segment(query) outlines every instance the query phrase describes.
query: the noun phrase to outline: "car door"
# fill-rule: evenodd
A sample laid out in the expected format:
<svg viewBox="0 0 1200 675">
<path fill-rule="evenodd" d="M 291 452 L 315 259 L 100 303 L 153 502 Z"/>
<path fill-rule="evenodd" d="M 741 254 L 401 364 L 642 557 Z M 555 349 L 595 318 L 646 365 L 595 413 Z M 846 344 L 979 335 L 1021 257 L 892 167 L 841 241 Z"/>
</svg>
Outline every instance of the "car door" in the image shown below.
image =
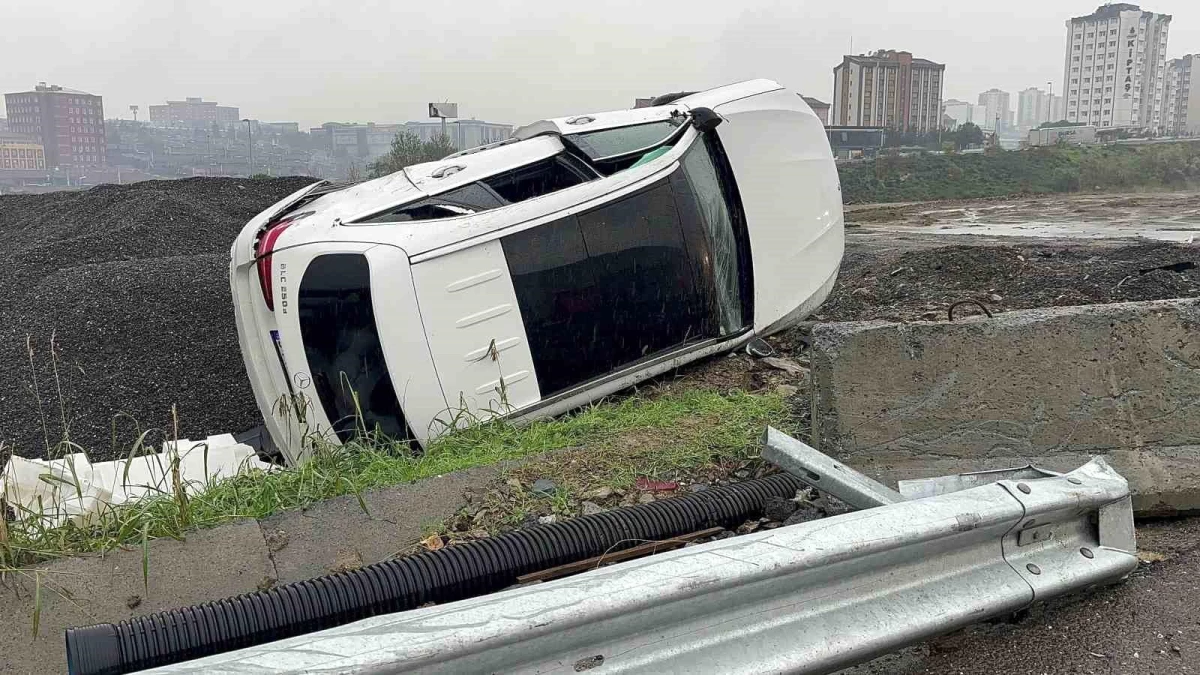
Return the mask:
<svg viewBox="0 0 1200 675">
<path fill-rule="evenodd" d="M 744 286 L 750 284 L 746 238 L 735 230 L 739 208 L 722 187 L 710 154 L 715 140 L 692 131 L 678 161 L 664 163 L 674 169 L 631 192 L 549 222 L 501 238 L 542 398 L 552 397 L 680 348 L 734 335 L 746 329 L 750 319 Z"/>
</svg>

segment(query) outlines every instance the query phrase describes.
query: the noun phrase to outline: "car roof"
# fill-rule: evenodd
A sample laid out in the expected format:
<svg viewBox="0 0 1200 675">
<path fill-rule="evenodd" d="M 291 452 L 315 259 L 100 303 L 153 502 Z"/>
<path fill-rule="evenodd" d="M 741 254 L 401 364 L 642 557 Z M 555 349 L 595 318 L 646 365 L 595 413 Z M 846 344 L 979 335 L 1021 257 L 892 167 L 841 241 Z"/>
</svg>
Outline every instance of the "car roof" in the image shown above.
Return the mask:
<svg viewBox="0 0 1200 675">
<path fill-rule="evenodd" d="M 290 238 L 297 236 L 317 240 L 320 236 L 312 226 L 337 221 L 347 224 L 428 196 L 439 194 L 558 154 L 565 149 L 561 136 L 664 120 L 681 111 L 701 107 L 709 107 L 783 88 L 771 80 L 760 79 L 724 86 L 690 95 L 666 105 L 548 119 L 518 128 L 511 139 L 474 152 L 464 151 L 441 160 L 409 166 L 400 171 L 323 195 L 304 205 L 303 209 L 311 213 L 305 228 L 293 228 Z M 481 231 L 520 222 L 521 214 L 532 214 L 543 209 L 537 204 L 523 202 L 498 209 L 465 216 L 400 224 L 354 225 L 345 229 L 358 232 L 344 237 L 366 236 L 366 228 L 394 228 L 408 232 L 404 237 L 414 248 L 408 252 L 415 255 L 452 244 L 468 230 L 475 236 Z M 595 182 L 607 184 L 575 193 L 575 197 L 594 198 L 605 192 L 616 190 L 636 176 L 654 172 L 674 161 L 655 160 L 646 167 L 631 169 Z M 562 207 L 567 206 L 573 197 L 568 196 L 565 201 L 552 199 Z M 553 194 L 530 201 L 542 203 Z M 679 153 L 669 152 L 666 156 L 673 157 Z"/>
</svg>

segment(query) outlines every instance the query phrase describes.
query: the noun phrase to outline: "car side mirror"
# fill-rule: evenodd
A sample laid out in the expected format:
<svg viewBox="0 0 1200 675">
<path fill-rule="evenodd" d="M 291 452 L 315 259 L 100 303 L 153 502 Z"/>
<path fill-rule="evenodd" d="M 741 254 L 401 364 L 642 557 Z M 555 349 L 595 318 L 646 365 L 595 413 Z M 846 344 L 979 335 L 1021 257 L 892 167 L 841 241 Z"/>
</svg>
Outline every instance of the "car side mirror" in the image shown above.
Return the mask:
<svg viewBox="0 0 1200 675">
<path fill-rule="evenodd" d="M 712 109 L 704 107 L 699 107 L 691 110 L 693 125 L 699 132 L 707 132 L 712 130 L 722 123 L 723 119 L 719 114 L 715 113 Z"/>
</svg>

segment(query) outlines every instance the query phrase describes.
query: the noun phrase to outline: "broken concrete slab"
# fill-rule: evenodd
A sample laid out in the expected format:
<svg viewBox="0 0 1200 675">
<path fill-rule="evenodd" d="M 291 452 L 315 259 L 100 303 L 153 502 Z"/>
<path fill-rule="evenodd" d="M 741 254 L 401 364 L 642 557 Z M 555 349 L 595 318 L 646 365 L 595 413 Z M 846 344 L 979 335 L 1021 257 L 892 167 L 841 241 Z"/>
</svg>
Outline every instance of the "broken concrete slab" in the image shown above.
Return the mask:
<svg viewBox="0 0 1200 675">
<path fill-rule="evenodd" d="M 1059 308 L 1003 313 L 994 318 L 951 323 L 909 323 L 867 322 L 817 325 L 813 330 L 813 445 L 873 477 L 888 476 L 889 467 L 909 467 L 898 477 L 916 477 L 1037 463 L 1060 469 L 1079 465 L 1089 455 L 1104 455 L 1131 481 L 1139 513 L 1200 511 L 1200 464 L 1192 461 L 1200 441 L 1200 301 L 1190 299 Z"/>
<path fill-rule="evenodd" d="M 422 537 L 423 529 L 436 527 L 459 510 L 465 503 L 463 493 L 468 488 L 482 485 L 499 475 L 500 466 L 487 466 L 453 473 L 421 481 L 368 492 L 362 495 L 363 505 L 353 494 L 317 503 L 310 508 L 282 512 L 260 521 L 264 537 L 271 549 L 279 583 L 290 583 L 329 573 L 336 568 L 344 568 L 346 559 L 357 559 L 360 565 L 376 563 L 404 552 Z"/>
<path fill-rule="evenodd" d="M 62 559 L 23 572 L 7 574 L 0 587 L 0 674 L 28 675 L 67 671 L 63 634 L 67 627 L 125 620 L 140 615 L 258 590 L 275 575 L 257 522 L 245 521 L 189 534 L 186 541 L 163 539 L 150 542 L 146 584 L 143 580 L 143 557 L 140 549 Z M 38 582 L 40 577 L 41 607 L 38 634 L 33 638 L 33 621 Z"/>
</svg>

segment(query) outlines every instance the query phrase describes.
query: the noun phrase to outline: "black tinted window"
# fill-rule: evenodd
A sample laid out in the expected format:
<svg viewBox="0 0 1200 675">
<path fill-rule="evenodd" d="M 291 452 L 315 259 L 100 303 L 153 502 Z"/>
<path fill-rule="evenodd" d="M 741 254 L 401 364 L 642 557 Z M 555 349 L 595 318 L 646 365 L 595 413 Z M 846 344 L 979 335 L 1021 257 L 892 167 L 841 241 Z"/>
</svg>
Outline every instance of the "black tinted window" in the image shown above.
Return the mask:
<svg viewBox="0 0 1200 675">
<path fill-rule="evenodd" d="M 407 439 L 413 437 L 404 417 L 385 362 L 373 312 L 369 264 L 364 256 L 356 254 L 333 254 L 315 258 L 305 271 L 300 285 L 298 305 L 300 331 L 314 386 L 322 407 L 340 439 L 344 442 L 354 437 L 359 410 L 367 432 L 378 430 L 391 439 Z"/>
<path fill-rule="evenodd" d="M 358 223 L 382 223 L 437 219 L 444 218 L 497 208 L 507 203 L 485 186 L 479 183 L 472 183 L 448 192 L 423 199 L 359 220 Z"/>
<path fill-rule="evenodd" d="M 505 237 L 503 242 L 543 396 L 551 395 L 669 348 L 716 334 L 705 294 L 692 264 L 671 187 L 666 179 L 649 188 L 578 216 L 566 218 Z"/>
<path fill-rule="evenodd" d="M 540 388 L 544 396 L 608 371 L 607 360 L 597 354 L 597 324 L 604 319 L 604 307 L 576 218 L 572 216 L 505 237 L 502 241 L 522 314 Z"/>
<path fill-rule="evenodd" d="M 579 216 L 580 226 L 599 288 L 603 289 L 606 312 L 597 325 L 599 355 L 610 370 L 706 334 L 704 304 L 684 240 L 679 214 L 670 185 L 664 180 L 648 189 Z"/>
<path fill-rule="evenodd" d="M 750 321 L 743 305 L 744 267 L 739 239 L 739 228 L 735 222 L 735 210 L 730 208 L 729 190 L 724 188 L 712 144 L 701 141 L 693 145 L 682 158 L 682 170 L 672 174 L 672 185 L 681 213 L 681 218 L 697 272 L 697 277 L 712 319 L 717 324 L 719 335 L 735 333 Z"/>
<path fill-rule="evenodd" d="M 508 202 L 513 203 L 540 196 L 586 182 L 596 176 L 586 166 L 564 154 L 556 156 L 487 179 L 483 182 Z"/>
</svg>

